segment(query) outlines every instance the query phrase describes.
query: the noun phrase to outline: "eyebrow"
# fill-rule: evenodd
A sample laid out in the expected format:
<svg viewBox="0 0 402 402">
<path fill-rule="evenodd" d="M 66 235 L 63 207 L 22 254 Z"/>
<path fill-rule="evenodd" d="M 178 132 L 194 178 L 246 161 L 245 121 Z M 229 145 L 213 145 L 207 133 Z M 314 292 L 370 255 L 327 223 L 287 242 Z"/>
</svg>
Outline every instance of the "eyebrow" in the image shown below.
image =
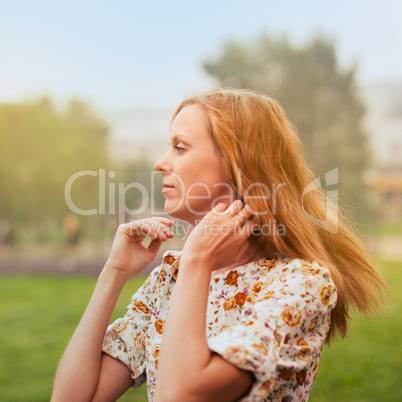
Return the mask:
<svg viewBox="0 0 402 402">
<path fill-rule="evenodd" d="M 189 140 L 190 138 L 189 136 L 182 134 L 177 134 L 172 137 L 171 138 L 172 143 L 174 141 L 180 141 L 181 139 L 185 140 Z"/>
</svg>

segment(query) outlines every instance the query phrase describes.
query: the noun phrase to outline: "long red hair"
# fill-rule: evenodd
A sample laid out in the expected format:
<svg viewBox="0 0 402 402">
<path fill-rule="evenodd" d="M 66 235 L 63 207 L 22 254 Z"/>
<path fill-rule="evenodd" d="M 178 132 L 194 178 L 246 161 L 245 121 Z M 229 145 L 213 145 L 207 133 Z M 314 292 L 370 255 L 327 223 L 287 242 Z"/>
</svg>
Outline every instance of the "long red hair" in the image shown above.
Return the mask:
<svg viewBox="0 0 402 402">
<path fill-rule="evenodd" d="M 277 101 L 249 90 L 229 89 L 215 89 L 204 94 L 185 100 L 176 111 L 173 118 L 186 106 L 194 104 L 202 105 L 209 119 L 211 134 L 222 157 L 225 167 L 233 185 L 255 213 L 254 220 L 259 227 L 271 227 L 270 233 L 261 232 L 259 236 L 253 237 L 262 249 L 270 250 L 272 246 L 283 255 L 318 262 L 329 268 L 338 292 L 338 300 L 331 317 L 332 323 L 328 340 L 339 331 L 342 336 L 346 336 L 349 313 L 349 306 L 354 305 L 359 311 L 367 313 L 380 305 L 379 292 L 386 289 L 385 283 L 374 267 L 370 257 L 362 244 L 347 227 L 349 223 L 340 209 L 328 208 L 330 202 L 321 190 L 311 191 L 303 197 L 306 188 L 315 178 L 307 164 L 302 152 L 302 145 L 296 129 L 288 120 L 282 108 Z M 317 217 L 315 222 L 310 216 Z M 325 225 L 316 224 L 325 221 Z"/>
</svg>

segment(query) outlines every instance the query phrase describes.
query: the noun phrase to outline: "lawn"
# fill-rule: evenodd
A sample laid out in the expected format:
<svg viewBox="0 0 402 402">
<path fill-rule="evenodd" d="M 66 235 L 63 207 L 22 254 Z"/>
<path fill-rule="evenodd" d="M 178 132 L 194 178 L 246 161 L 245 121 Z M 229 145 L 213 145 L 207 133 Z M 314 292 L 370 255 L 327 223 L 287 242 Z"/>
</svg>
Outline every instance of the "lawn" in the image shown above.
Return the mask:
<svg viewBox="0 0 402 402">
<path fill-rule="evenodd" d="M 90 277 L 0 276 L 0 401 L 49 401 L 53 379 L 59 359 L 85 308 L 95 284 L 95 279 Z M 400 375 L 402 367 L 402 342 L 400 338 L 402 309 L 402 262 L 381 261 L 381 271 L 387 281 L 393 297 L 386 301 L 384 314 L 380 317 L 375 317 L 370 320 L 358 315 L 353 322 L 349 336 L 346 340 L 333 342 L 330 349 L 325 348 L 321 360 L 316 381 L 311 396 L 310 401 L 402 401 L 402 388 L 400 384 Z M 133 279 L 126 285 L 115 311 L 114 318 L 123 315 L 133 293 L 142 282 L 143 278 Z M 137 390 L 130 390 L 120 401 L 146 401 L 146 388 L 142 387 Z"/>
</svg>

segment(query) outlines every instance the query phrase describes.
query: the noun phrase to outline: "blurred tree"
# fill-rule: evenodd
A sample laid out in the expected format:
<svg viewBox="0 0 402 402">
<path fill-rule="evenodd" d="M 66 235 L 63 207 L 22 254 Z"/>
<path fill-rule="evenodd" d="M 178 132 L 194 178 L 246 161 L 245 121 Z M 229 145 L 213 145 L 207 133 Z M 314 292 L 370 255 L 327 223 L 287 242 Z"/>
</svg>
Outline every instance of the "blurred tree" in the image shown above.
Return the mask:
<svg viewBox="0 0 402 402">
<path fill-rule="evenodd" d="M 364 222 L 367 212 L 365 187 L 362 177 L 363 171 L 367 168 L 370 155 L 367 135 L 362 126 L 365 110 L 359 95 L 356 83 L 356 67 L 341 68 L 338 63 L 333 40 L 317 36 L 303 45 L 294 45 L 286 36 L 274 39 L 264 35 L 254 41 L 246 44 L 230 42 L 224 46 L 221 55 L 217 59 L 204 61 L 203 66 L 207 73 L 216 78 L 222 86 L 228 85 L 232 87 L 251 88 L 279 100 L 291 121 L 297 126 L 304 145 L 304 151 L 310 166 L 316 175 L 322 175 L 326 172 L 339 167 L 339 193 L 341 204 L 347 205 L 347 209 L 355 215 L 359 222 Z"/>
<path fill-rule="evenodd" d="M 96 170 L 108 167 L 107 139 L 109 130 L 108 125 L 93 112 L 88 105 L 78 100 L 71 100 L 64 111 L 57 110 L 51 99 L 46 96 L 33 102 L 25 102 L 18 104 L 0 104 L 0 218 L 13 223 L 28 225 L 34 223 L 43 225 L 47 228 L 53 221 L 61 222 L 64 214 L 68 211 L 64 197 L 64 188 L 69 176 L 81 170 Z M 73 198 L 76 205 L 84 209 L 98 208 L 98 181 L 96 177 L 87 176 L 77 179 L 73 187 Z"/>
</svg>

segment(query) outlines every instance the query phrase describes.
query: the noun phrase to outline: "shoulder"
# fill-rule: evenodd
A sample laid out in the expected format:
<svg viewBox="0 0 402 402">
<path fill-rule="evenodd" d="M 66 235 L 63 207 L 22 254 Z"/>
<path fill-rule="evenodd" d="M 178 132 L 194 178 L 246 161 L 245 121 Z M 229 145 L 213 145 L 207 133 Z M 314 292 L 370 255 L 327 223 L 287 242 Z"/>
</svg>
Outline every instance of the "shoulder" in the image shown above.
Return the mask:
<svg viewBox="0 0 402 402">
<path fill-rule="evenodd" d="M 262 259 L 253 263 L 256 268 L 263 268 L 264 272 L 270 276 L 283 276 L 297 278 L 295 277 L 314 279 L 333 284 L 331 274 L 328 268 L 315 261 L 309 261 L 297 258 L 283 257 L 277 257 L 279 258 L 267 259 Z"/>
<path fill-rule="evenodd" d="M 327 309 L 331 310 L 335 306 L 337 299 L 337 290 L 328 268 L 315 261 L 309 261 L 296 258 L 283 257 L 267 260 L 263 259 L 256 262 L 254 264 L 258 271 L 264 273 L 258 276 L 258 284 L 254 285 L 258 289 L 265 289 L 271 293 L 280 294 L 282 301 L 285 299 L 297 299 L 300 301 L 313 301 L 317 302 Z"/>
</svg>

